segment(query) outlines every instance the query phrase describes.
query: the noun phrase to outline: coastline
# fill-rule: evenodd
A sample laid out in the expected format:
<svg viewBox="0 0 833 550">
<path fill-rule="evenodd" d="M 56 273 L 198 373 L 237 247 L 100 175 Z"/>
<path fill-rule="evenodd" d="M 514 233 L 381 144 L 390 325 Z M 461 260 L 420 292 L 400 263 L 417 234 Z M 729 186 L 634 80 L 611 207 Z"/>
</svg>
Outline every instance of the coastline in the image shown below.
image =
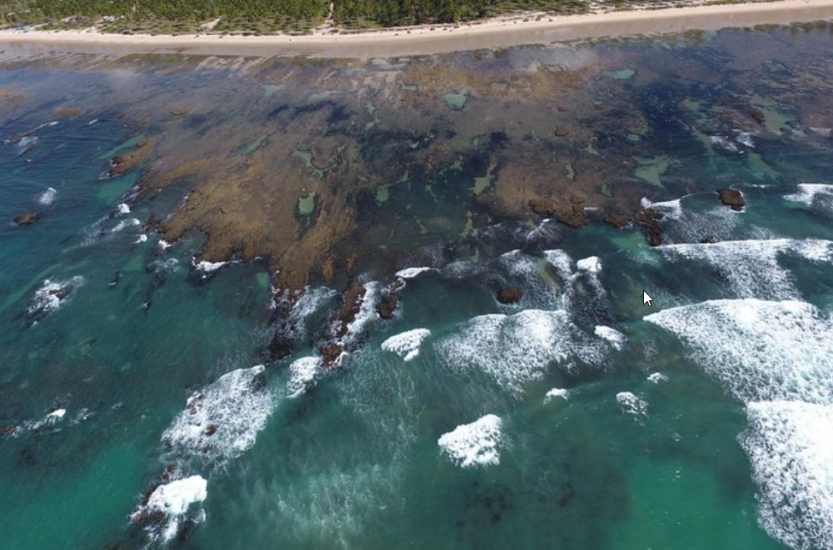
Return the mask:
<svg viewBox="0 0 833 550">
<path fill-rule="evenodd" d="M 282 56 L 302 56 L 332 58 L 364 58 L 421 55 L 499 47 L 544 44 L 598 38 L 665 34 L 695 30 L 703 31 L 770 24 L 791 24 L 833 19 L 833 0 L 777 0 L 773 2 L 674 7 L 652 10 L 647 9 L 563 16 L 529 14 L 454 25 L 431 25 L 342 34 L 243 36 L 225 35 L 135 35 L 103 34 L 90 29 L 66 31 L 0 31 L 0 47 L 12 53 L 33 54 L 57 51 L 100 54 L 181 53 L 203 55 Z"/>
</svg>

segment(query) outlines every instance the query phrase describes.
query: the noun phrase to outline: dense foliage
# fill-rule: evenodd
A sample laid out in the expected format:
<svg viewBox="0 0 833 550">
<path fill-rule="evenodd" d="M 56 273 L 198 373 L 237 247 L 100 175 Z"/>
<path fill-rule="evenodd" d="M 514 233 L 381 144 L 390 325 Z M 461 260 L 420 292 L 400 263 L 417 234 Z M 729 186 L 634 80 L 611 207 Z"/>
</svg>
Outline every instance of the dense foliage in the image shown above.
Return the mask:
<svg viewBox="0 0 833 550">
<path fill-rule="evenodd" d="M 330 12 L 330 0 L 0 0 L 0 25 L 23 25 L 46 24 L 52 27 L 78 26 L 104 23 L 104 30 L 134 32 L 153 30 L 160 32 L 192 32 L 205 22 L 220 20 L 213 32 L 247 31 L 264 32 L 292 29 L 301 32 L 323 23 Z M 435 23 L 450 23 L 527 10 L 561 13 L 575 13 L 587 10 L 587 0 L 335 0 L 331 9 L 335 25 L 346 28 L 381 27 Z"/>
</svg>

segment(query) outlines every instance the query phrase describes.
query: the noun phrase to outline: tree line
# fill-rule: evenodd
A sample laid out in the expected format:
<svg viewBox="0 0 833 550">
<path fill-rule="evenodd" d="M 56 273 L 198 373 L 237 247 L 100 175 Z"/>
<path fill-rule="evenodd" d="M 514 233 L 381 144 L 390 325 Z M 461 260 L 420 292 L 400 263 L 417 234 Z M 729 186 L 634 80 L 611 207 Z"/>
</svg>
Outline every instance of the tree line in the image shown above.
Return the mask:
<svg viewBox="0 0 833 550">
<path fill-rule="evenodd" d="M 156 20 L 204 22 L 219 18 L 231 20 L 272 20 L 283 17 L 308 20 L 323 20 L 329 12 L 329 0 L 0 0 L 0 24 L 19 24 L 56 23 L 74 18 L 88 22 L 96 22 L 106 15 L 124 21 Z M 366 25 L 383 27 L 439 23 L 451 23 L 481 18 L 502 13 L 525 10 L 532 10 L 552 12 L 579 11 L 586 9 L 586 0 L 335 0 L 333 13 L 336 24 L 348 26 L 362 20 Z"/>
</svg>

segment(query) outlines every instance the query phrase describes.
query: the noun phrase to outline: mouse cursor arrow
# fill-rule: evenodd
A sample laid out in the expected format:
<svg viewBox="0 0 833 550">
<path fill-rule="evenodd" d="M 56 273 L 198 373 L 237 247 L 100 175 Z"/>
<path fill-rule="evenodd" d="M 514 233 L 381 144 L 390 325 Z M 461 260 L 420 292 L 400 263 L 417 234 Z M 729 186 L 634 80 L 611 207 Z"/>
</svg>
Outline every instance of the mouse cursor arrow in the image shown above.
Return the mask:
<svg viewBox="0 0 833 550">
<path fill-rule="evenodd" d="M 651 306 L 652 304 L 653 299 L 646 293 L 648 292 L 643 291 L 643 304 Z"/>
</svg>

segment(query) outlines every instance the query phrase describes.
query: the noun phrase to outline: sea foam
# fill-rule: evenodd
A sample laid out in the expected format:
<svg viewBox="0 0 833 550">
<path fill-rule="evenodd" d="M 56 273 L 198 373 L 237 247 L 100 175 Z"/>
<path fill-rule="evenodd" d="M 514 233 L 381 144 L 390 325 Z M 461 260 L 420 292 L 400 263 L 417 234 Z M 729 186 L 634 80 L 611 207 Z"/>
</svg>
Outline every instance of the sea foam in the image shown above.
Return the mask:
<svg viewBox="0 0 833 550">
<path fill-rule="evenodd" d="M 52 204 L 55 200 L 57 196 L 57 190 L 51 187 L 44 191 L 39 195 L 37 200 L 39 204 L 44 206 L 48 206 Z"/>
<path fill-rule="evenodd" d="M 496 415 L 490 414 L 484 416 L 472 423 L 458 426 L 454 430 L 443 435 L 438 440 L 438 444 L 443 452 L 459 467 L 466 468 L 474 466 L 497 465 L 500 458 L 499 447 L 502 436 L 502 420 Z"/>
<path fill-rule="evenodd" d="M 576 361 L 598 365 L 606 355 L 607 347 L 601 341 L 578 328 L 570 319 L 569 313 L 563 310 L 554 311 L 526 310 L 510 316 L 498 314 L 478 316 L 461 325 L 457 331 L 436 344 L 436 348 L 449 367 L 455 370 L 478 369 L 486 373 L 507 389 L 516 393 L 523 393 L 523 386 L 529 382 L 540 379 L 551 362 L 568 370 L 576 365 Z"/>
<path fill-rule="evenodd" d="M 295 398 L 301 395 L 314 385 L 317 379 L 322 374 L 322 365 L 320 357 L 304 357 L 294 361 L 289 367 L 290 375 L 287 385 L 288 397 Z"/>
<path fill-rule="evenodd" d="M 220 465 L 238 456 L 254 445 L 257 435 L 265 426 L 276 404 L 276 397 L 265 386 L 264 373 L 265 369 L 261 364 L 252 368 L 240 369 L 225 374 L 212 384 L 188 397 L 185 409 L 163 433 L 162 439 L 169 449 L 164 461 L 187 463 L 194 460 L 202 464 L 207 462 L 214 465 Z"/>
<path fill-rule="evenodd" d="M 833 403 L 833 372 L 830 368 L 830 359 L 833 355 L 833 323 L 811 304 L 795 301 L 770 302 L 753 299 L 708 301 L 698 304 L 667 309 L 645 317 L 646 321 L 660 326 L 674 333 L 692 348 L 692 359 L 744 402 L 763 400 L 799 400 L 817 403 Z"/>
<path fill-rule="evenodd" d="M 740 442 L 750 459 L 755 480 L 758 486 L 759 522 L 770 535 L 787 546 L 799 550 L 833 549 L 833 405 L 825 405 L 783 401 L 751 402 L 747 408 L 749 427 L 740 437 Z"/>
<path fill-rule="evenodd" d="M 152 525 L 149 529 L 152 539 L 159 539 L 166 544 L 178 534 L 181 520 L 187 515 L 194 505 L 202 503 L 207 497 L 207 481 L 200 476 L 196 475 L 190 477 L 179 479 L 158 487 L 151 493 L 146 502 L 130 515 L 133 522 L 141 522 L 146 518 L 153 517 L 160 513 L 163 517 L 161 525 Z M 204 514 L 201 510 L 192 516 L 191 520 L 197 523 L 204 519 Z"/>
<path fill-rule="evenodd" d="M 554 399 L 559 399 L 565 401 L 569 401 L 569 390 L 558 388 L 553 388 L 546 392 L 544 402 L 545 404 L 550 402 Z"/>
<path fill-rule="evenodd" d="M 52 280 L 48 279 L 44 280 L 42 286 L 36 290 L 27 307 L 26 313 L 29 318 L 35 323 L 42 319 L 59 308 L 66 298 L 79 287 L 83 285 L 86 280 L 80 276 L 75 276 L 68 280 Z"/>
<path fill-rule="evenodd" d="M 420 347 L 423 341 L 430 336 L 431 331 L 423 328 L 419 328 L 395 335 L 385 340 L 381 345 L 382 349 L 399 355 L 405 362 L 410 361 L 419 355 Z"/>
<path fill-rule="evenodd" d="M 620 392 L 616 394 L 616 400 L 622 408 L 625 413 L 631 414 L 637 416 L 643 416 L 647 414 L 648 404 L 647 402 L 641 399 L 631 392 Z"/>
<path fill-rule="evenodd" d="M 785 200 L 803 203 L 809 207 L 818 204 L 827 208 L 833 208 L 833 185 L 829 184 L 806 183 L 798 184 L 796 193 L 784 196 Z"/>
<path fill-rule="evenodd" d="M 687 261 L 697 261 L 706 262 L 726 279 L 730 283 L 732 292 L 738 297 L 744 298 L 783 299 L 798 298 L 799 294 L 793 283 L 791 274 L 778 263 L 779 255 L 786 254 L 794 255 L 813 262 L 829 262 L 833 256 L 833 242 L 814 239 L 799 240 L 783 239 L 772 240 L 757 240 L 729 241 L 706 244 L 685 244 L 665 245 L 657 247 L 666 258 L 672 262 Z"/>
<path fill-rule="evenodd" d="M 610 327 L 600 325 L 595 327 L 594 331 L 595 335 L 609 342 L 612 347 L 618 351 L 622 349 L 626 341 L 626 338 L 624 334 Z"/>
</svg>

